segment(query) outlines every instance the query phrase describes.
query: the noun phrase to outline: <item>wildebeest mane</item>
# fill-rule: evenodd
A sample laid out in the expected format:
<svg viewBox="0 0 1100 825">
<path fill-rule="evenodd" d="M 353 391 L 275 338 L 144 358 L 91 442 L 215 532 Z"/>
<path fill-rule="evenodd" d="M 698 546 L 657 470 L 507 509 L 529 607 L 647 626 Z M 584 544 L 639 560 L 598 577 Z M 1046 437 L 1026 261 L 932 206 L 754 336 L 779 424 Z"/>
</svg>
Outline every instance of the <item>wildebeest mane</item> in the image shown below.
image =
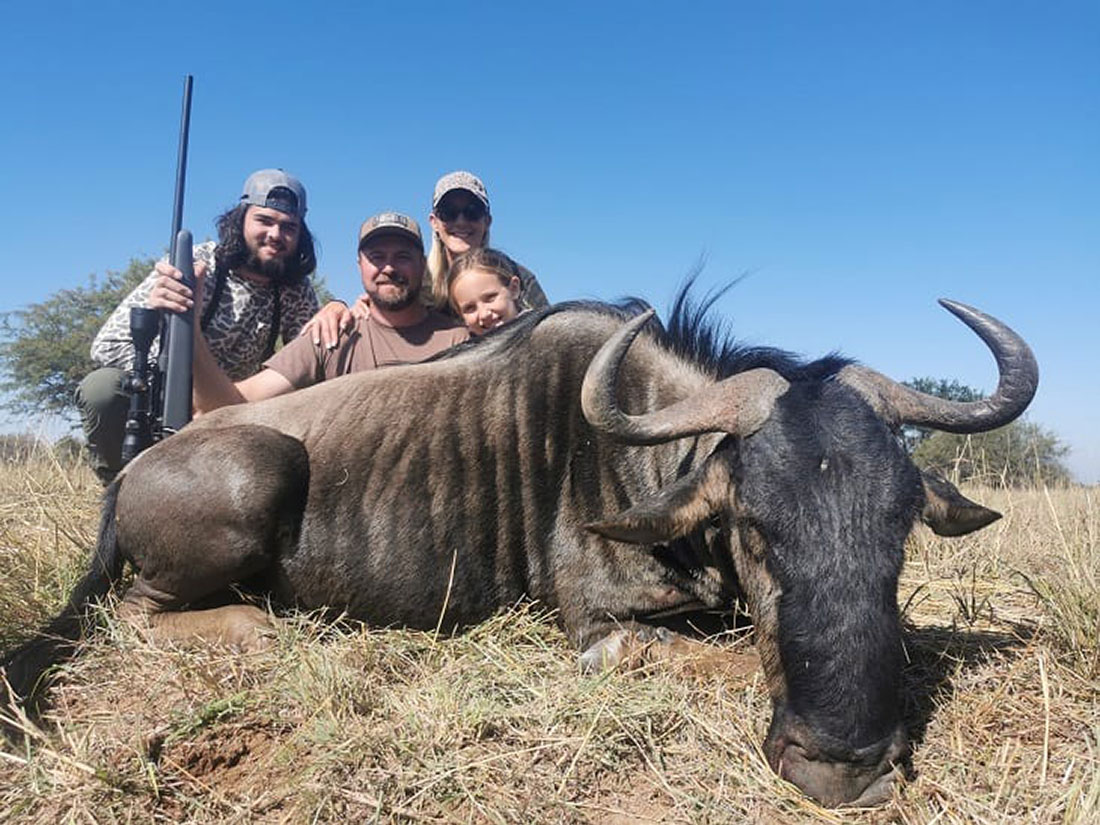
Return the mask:
<svg viewBox="0 0 1100 825">
<path fill-rule="evenodd" d="M 663 336 L 666 345 L 676 353 L 709 371 L 720 379 L 755 368 L 770 368 L 789 381 L 819 380 L 830 377 L 852 361 L 834 352 L 811 362 L 782 349 L 749 345 L 738 340 L 731 331 L 729 321 L 712 313 L 715 303 L 739 282 L 740 278 L 732 280 L 697 297 L 695 287 L 698 271 L 688 274 L 673 300 Z"/>
<path fill-rule="evenodd" d="M 699 273 L 695 271 L 687 276 L 675 295 L 664 327 L 655 326 L 658 339 L 669 350 L 719 379 L 751 369 L 763 367 L 774 370 L 789 381 L 810 381 L 828 378 L 853 361 L 835 353 L 810 361 L 782 349 L 749 345 L 738 340 L 731 332 L 729 322 L 712 312 L 714 304 L 741 280 L 736 278 L 697 297 L 696 281 Z M 524 313 L 512 322 L 443 352 L 432 360 L 449 358 L 490 341 L 500 340 L 496 351 L 506 357 L 511 350 L 523 344 L 544 319 L 560 313 L 578 311 L 606 315 L 626 321 L 651 307 L 644 299 L 627 296 L 616 303 L 577 300 L 560 303 L 543 310 Z"/>
</svg>

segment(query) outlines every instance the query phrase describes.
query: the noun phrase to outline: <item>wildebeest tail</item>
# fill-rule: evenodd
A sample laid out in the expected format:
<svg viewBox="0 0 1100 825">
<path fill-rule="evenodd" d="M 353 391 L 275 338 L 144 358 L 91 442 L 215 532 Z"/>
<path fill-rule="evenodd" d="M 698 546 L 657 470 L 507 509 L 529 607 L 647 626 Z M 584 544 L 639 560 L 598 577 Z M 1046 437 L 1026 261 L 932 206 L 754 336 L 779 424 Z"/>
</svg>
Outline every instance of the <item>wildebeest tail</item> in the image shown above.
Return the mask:
<svg viewBox="0 0 1100 825">
<path fill-rule="evenodd" d="M 106 489 L 96 548 L 88 571 L 74 588 L 64 609 L 32 638 L 0 658 L 0 667 L 13 696 L 7 697 L 22 702 L 28 712 L 34 712 L 49 669 L 71 656 L 87 625 L 91 603 L 106 596 L 121 577 L 124 561 L 118 546 L 115 524 L 115 510 L 121 481 L 115 481 Z"/>
</svg>

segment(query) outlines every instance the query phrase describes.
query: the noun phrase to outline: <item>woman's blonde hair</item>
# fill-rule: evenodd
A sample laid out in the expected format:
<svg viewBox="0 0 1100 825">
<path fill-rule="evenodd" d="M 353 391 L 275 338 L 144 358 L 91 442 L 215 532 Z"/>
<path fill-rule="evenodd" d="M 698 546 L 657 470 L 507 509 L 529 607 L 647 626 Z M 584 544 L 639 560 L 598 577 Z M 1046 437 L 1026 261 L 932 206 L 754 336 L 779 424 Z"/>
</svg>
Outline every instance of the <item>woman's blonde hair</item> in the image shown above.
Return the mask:
<svg viewBox="0 0 1100 825">
<path fill-rule="evenodd" d="M 445 301 L 450 303 L 450 288 L 460 275 L 474 269 L 485 270 L 496 276 L 504 286 L 509 286 L 514 278 L 521 281 L 519 268 L 515 261 L 501 251 L 487 247 L 473 248 L 457 256 L 448 269 L 443 282 L 445 287 Z"/>
<path fill-rule="evenodd" d="M 427 270 L 429 277 L 430 288 L 427 292 L 432 304 L 438 309 L 448 304 L 449 298 L 449 275 L 452 264 L 448 260 L 448 254 L 445 246 L 438 233 L 433 229 L 431 243 L 427 259 Z M 482 249 L 490 244 L 490 228 L 486 227 Z M 472 249 L 462 255 L 468 254 L 476 250 Z"/>
</svg>

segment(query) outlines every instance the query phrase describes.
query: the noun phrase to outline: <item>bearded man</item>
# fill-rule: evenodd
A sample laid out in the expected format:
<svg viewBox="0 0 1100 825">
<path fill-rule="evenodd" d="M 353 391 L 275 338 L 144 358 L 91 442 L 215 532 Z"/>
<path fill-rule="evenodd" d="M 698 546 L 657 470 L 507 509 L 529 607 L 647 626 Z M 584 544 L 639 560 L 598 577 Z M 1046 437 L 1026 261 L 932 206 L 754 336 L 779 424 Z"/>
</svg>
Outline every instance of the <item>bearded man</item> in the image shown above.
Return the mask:
<svg viewBox="0 0 1100 825">
<path fill-rule="evenodd" d="M 196 274 L 214 273 L 197 315 L 202 332 L 196 341 L 231 381 L 254 375 L 274 352 L 277 339 L 293 341 L 307 321 L 318 311 L 318 301 L 309 277 L 316 267 L 313 239 L 305 223 L 306 190 L 299 180 L 279 169 L 263 169 L 248 176 L 238 203 L 217 219 L 218 243 L 207 242 L 194 247 Z M 125 371 L 133 368 L 134 354 L 129 325 L 130 308 L 140 306 L 178 312 L 192 307 L 194 295 L 181 283 L 179 271 L 165 260 L 114 310 L 93 341 L 90 356 L 101 368 L 88 375 L 79 385 L 76 398 L 82 417 L 93 469 L 105 484 L 120 470 L 122 441 L 129 402 L 123 387 Z M 160 342 L 154 342 L 151 355 L 155 358 Z"/>
<path fill-rule="evenodd" d="M 307 337 L 296 338 L 263 364 L 265 369 L 248 378 L 234 382 L 217 366 L 208 349 L 200 344 L 196 349 L 194 375 L 194 398 L 196 409 L 203 412 L 226 405 L 269 398 L 353 372 L 421 361 L 468 338 L 467 327 L 419 301 L 426 265 L 422 236 L 417 221 L 400 213 L 386 212 L 368 218 L 359 228 L 358 261 L 363 287 L 369 298 L 369 315 L 357 322 L 335 348 L 327 348 Z"/>
</svg>

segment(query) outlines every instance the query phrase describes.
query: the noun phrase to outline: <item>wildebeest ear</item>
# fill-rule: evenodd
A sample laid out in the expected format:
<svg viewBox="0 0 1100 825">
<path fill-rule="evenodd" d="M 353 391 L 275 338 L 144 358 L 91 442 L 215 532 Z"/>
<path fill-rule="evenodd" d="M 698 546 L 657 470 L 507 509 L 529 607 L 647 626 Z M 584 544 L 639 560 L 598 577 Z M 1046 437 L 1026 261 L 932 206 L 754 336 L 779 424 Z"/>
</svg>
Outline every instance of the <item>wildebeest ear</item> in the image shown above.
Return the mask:
<svg viewBox="0 0 1100 825">
<path fill-rule="evenodd" d="M 921 518 L 938 536 L 959 536 L 971 533 L 988 525 L 1001 517 L 1000 513 L 979 505 L 963 496 L 953 484 L 931 473 L 921 472 L 926 499 Z"/>
<path fill-rule="evenodd" d="M 588 530 L 617 541 L 640 544 L 664 543 L 687 534 L 723 508 L 728 506 L 731 481 L 728 460 L 723 453 L 711 454 L 699 468 L 610 519 L 585 525 Z"/>
</svg>

